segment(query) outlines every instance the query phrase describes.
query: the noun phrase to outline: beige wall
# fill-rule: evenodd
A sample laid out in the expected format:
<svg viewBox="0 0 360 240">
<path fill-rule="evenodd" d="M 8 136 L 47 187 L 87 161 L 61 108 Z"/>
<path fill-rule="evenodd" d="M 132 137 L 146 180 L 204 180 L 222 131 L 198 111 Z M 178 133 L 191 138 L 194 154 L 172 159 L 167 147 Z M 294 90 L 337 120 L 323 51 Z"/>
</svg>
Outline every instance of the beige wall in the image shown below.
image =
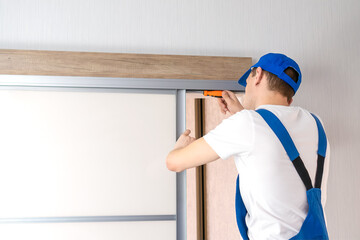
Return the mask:
<svg viewBox="0 0 360 240">
<path fill-rule="evenodd" d="M 360 85 L 358 70 L 360 63 L 360 2 L 356 0 L 337 1 L 333 0 L 279 0 L 275 1 L 261 0 L 231 0 L 227 1 L 215 0 L 154 0 L 150 1 L 130 0 L 125 1 L 109 0 L 105 1 L 97 0 L 60 1 L 50 0 L 0 0 L 0 48 L 93 51 L 136 53 L 178 54 L 233 56 L 248 56 L 258 60 L 260 56 L 268 52 L 283 52 L 296 59 L 300 65 L 303 73 L 303 83 L 293 102 L 321 115 L 331 146 L 331 160 L 329 180 L 328 200 L 326 208 L 330 233 L 333 239 L 359 239 L 360 211 L 357 205 L 360 201 L 360 191 L 356 184 L 360 182 L 360 146 L 360 117 L 358 92 Z"/>
</svg>

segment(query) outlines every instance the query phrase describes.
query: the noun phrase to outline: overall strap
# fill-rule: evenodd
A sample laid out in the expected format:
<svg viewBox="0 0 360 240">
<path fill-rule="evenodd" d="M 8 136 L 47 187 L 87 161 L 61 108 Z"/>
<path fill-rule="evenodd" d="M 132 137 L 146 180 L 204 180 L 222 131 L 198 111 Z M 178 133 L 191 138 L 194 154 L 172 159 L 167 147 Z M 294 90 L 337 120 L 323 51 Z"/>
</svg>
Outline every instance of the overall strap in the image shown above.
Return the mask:
<svg viewBox="0 0 360 240">
<path fill-rule="evenodd" d="M 247 213 L 247 210 L 242 199 L 239 187 L 239 176 L 238 174 L 236 181 L 236 187 L 235 204 L 235 208 L 237 224 L 240 234 L 243 240 L 249 240 L 247 233 L 248 232 L 248 228 L 245 221 Z"/>
<path fill-rule="evenodd" d="M 315 181 L 315 188 L 321 188 L 322 177 L 323 173 L 324 161 L 326 152 L 327 144 L 327 140 L 325 132 L 323 127 L 321 123 L 317 117 L 313 114 L 311 112 L 311 114 L 314 118 L 316 122 L 318 130 L 318 134 L 319 138 L 318 143 L 318 149 L 317 153 L 318 153 L 317 167 Z"/>
<path fill-rule="evenodd" d="M 295 146 L 295 145 L 288 132 L 284 126 L 281 122 L 271 111 L 264 109 L 257 109 L 256 112 L 258 112 L 273 131 L 280 141 L 298 173 L 306 188 L 306 190 L 313 188 L 309 174 L 303 163 L 302 159 L 301 159 L 298 151 Z M 320 181 L 321 183 L 321 178 Z"/>
</svg>

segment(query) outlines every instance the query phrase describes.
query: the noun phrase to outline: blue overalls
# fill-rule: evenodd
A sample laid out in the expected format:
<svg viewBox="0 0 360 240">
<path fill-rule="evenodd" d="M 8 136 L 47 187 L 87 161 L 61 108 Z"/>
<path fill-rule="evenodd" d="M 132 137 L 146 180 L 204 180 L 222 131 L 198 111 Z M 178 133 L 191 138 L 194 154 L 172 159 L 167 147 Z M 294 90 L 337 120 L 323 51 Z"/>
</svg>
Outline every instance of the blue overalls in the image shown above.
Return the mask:
<svg viewBox="0 0 360 240">
<path fill-rule="evenodd" d="M 329 239 L 325 223 L 324 215 L 321 200 L 321 185 L 327 142 L 326 136 L 322 125 L 317 117 L 313 113 L 312 115 L 315 119 L 317 125 L 319 138 L 318 147 L 318 154 L 317 167 L 315 181 L 315 187 L 312 186 L 310 177 L 288 132 L 281 122 L 272 112 L 265 109 L 259 109 L 255 111 L 260 114 L 276 135 L 280 141 L 304 184 L 306 188 L 307 199 L 309 207 L 307 215 L 298 234 L 291 238 L 291 240 L 325 240 Z M 248 240 L 247 231 L 248 229 L 246 225 L 245 218 L 247 211 L 240 194 L 239 185 L 239 175 L 236 181 L 236 190 L 235 203 L 237 224 L 241 235 L 244 240 Z"/>
</svg>

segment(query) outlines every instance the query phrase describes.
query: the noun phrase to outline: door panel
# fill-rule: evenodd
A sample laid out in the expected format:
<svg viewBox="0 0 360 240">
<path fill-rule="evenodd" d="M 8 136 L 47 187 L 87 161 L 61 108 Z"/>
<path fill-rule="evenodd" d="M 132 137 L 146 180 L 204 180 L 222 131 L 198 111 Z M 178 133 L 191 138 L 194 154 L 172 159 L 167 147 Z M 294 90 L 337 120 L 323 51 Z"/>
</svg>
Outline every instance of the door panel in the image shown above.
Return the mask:
<svg viewBox="0 0 360 240">
<path fill-rule="evenodd" d="M 101 240 L 117 240 L 122 239 L 131 240 L 150 239 L 163 240 L 176 239 L 176 221 L 161 221 L 159 222 L 105 222 L 83 223 L 35 223 L 13 224 L 0 224 L 0 232 L 1 239 L 12 240 L 34 239 L 39 240 Z"/>
<path fill-rule="evenodd" d="M 168 153 L 173 147 L 176 141 L 176 91 L 164 90 L 152 91 L 148 90 L 68 89 L 41 88 L 37 90 L 0 89 L 0 189 L 1 193 L 0 204 L 0 239 L 136 239 L 143 239 L 153 236 L 157 239 L 176 239 L 176 221 L 167 223 L 163 222 L 79 223 L 8 223 L 12 222 L 31 222 L 33 218 L 45 218 L 68 217 L 152 215 L 176 215 L 176 173 L 169 171 L 166 167 L 165 160 Z M 62 238 L 52 237 L 52 231 L 64 234 Z M 73 236 L 90 236 L 78 238 Z"/>
<path fill-rule="evenodd" d="M 226 160 L 219 159 L 206 165 L 205 170 L 204 178 L 205 188 L 204 192 L 205 220 L 205 239 L 211 240 L 226 239 L 241 239 L 236 223 L 235 208 L 235 192 L 237 172 L 233 158 L 233 156 Z M 204 102 L 203 117 L 203 133 L 205 134 L 212 130 L 226 118 L 230 116 L 228 113 L 226 115 L 222 114 L 215 98 L 205 97 L 200 94 L 190 92 L 187 96 L 187 126 L 193 134 L 195 130 L 196 115 L 195 112 L 195 99 L 202 98 Z M 197 223 L 199 210 L 197 208 L 196 199 L 198 189 L 196 185 L 196 173 L 195 168 L 187 170 L 187 208 L 188 217 L 187 222 L 188 232 L 188 240 L 199 240 L 199 224 Z M 239 100 L 243 93 L 235 93 Z"/>
</svg>

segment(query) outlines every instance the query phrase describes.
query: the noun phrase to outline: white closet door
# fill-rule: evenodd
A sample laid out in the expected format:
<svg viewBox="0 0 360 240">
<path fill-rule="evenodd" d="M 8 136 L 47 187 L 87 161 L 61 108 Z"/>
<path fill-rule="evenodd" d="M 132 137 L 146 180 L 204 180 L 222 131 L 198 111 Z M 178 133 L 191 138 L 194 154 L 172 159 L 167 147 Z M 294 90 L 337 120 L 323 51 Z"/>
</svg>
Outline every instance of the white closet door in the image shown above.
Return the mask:
<svg viewBox="0 0 360 240">
<path fill-rule="evenodd" d="M 30 239 L 43 240 L 123 240 L 142 240 L 146 239 L 153 240 L 167 240 L 176 239 L 176 221 L 165 221 L 163 222 L 122 222 L 78 223 L 40 223 L 10 224 L 0 224 L 0 235 L 1 239 L 12 240 L 26 240 Z"/>
<path fill-rule="evenodd" d="M 165 162 L 167 154 L 173 147 L 176 141 L 176 98 L 175 91 L 125 90 L 60 90 L 56 89 L 38 90 L 28 90 L 0 89 L 0 214 L 0 218 L 19 218 L 75 216 L 153 215 L 176 215 L 176 174 L 167 170 Z M 142 226 L 149 230 L 152 223 L 161 229 L 166 226 L 165 222 L 141 222 L 122 223 L 90 223 L 111 228 L 118 225 L 120 229 L 127 229 L 126 224 Z M 5 239 L 6 228 L 20 231 L 29 227 L 21 224 L 2 224 L 0 234 L 0 239 Z M 35 224 L 34 231 L 41 228 L 41 224 Z M 68 226 L 81 223 L 67 223 L 63 226 Z M 60 229 L 61 225 L 56 225 L 52 227 Z M 105 238 L 100 239 L 120 239 L 119 238 Z M 175 231 L 175 227 L 171 227 L 171 231 Z"/>
</svg>

